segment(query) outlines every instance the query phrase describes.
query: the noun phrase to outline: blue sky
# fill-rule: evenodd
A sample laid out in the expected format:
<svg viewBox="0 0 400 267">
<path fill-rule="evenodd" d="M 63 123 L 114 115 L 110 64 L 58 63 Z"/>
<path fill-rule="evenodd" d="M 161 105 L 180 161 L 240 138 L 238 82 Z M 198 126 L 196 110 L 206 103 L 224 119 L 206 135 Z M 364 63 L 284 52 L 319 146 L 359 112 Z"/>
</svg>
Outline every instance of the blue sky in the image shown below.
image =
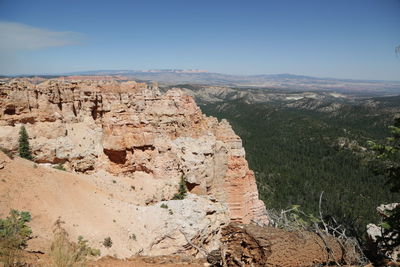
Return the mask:
<svg viewBox="0 0 400 267">
<path fill-rule="evenodd" d="M 29 73 L 54 73 L 106 69 L 200 69 L 216 72 L 238 74 L 265 74 L 288 73 L 323 77 L 400 80 L 400 57 L 395 54 L 395 47 L 400 45 L 400 0 L 291 0 L 262 1 L 244 0 L 188 0 L 106 1 L 72 0 L 64 1 L 0 0 L 0 74 Z"/>
</svg>

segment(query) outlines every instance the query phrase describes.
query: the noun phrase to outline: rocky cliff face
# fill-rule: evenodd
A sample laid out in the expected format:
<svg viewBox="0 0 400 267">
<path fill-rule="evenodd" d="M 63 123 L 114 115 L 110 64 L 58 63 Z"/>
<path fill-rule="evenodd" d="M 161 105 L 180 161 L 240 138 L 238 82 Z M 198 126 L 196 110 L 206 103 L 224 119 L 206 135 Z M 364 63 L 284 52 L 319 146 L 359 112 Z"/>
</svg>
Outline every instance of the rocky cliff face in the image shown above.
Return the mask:
<svg viewBox="0 0 400 267">
<path fill-rule="evenodd" d="M 48 80 L 35 85 L 28 80 L 12 80 L 0 84 L 0 146 L 17 151 L 18 132 L 21 125 L 25 125 L 29 134 L 33 154 L 36 162 L 46 164 L 62 164 L 69 170 L 85 173 L 96 173 L 104 171 L 115 175 L 135 178 L 138 173 L 147 177 L 148 193 L 143 205 L 148 205 L 172 198 L 183 175 L 190 193 L 212 197 L 217 201 L 227 205 L 231 221 L 246 223 L 253 221 L 265 224 L 268 222 L 263 204 L 258 198 L 258 193 L 253 172 L 249 170 L 241 140 L 233 131 L 228 122 L 204 116 L 191 97 L 176 89 L 161 94 L 156 87 L 131 81 L 121 83 L 113 81 L 70 81 Z"/>
</svg>

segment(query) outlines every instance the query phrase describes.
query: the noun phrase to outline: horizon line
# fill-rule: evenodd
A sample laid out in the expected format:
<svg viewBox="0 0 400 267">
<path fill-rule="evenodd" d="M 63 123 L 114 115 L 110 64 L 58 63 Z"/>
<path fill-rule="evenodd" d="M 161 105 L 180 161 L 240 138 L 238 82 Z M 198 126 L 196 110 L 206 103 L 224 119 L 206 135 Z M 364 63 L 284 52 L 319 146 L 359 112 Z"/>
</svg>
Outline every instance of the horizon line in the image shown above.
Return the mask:
<svg viewBox="0 0 400 267">
<path fill-rule="evenodd" d="M 72 76 L 76 75 L 85 76 L 104 76 L 108 75 L 112 76 L 117 75 L 123 75 L 123 73 L 101 74 L 81 74 L 88 72 L 126 72 L 149 73 L 159 73 L 163 72 L 186 74 L 190 75 L 193 74 L 216 74 L 232 76 L 240 76 L 244 77 L 259 76 L 273 76 L 286 75 L 327 80 L 357 81 L 382 82 L 400 82 L 400 80 L 369 79 L 357 78 L 346 78 L 323 76 L 316 76 L 304 74 L 284 73 L 270 73 L 248 74 L 236 74 L 220 72 L 214 72 L 201 69 L 190 69 L 168 68 L 161 68 L 159 69 L 136 70 L 134 69 L 106 69 L 88 70 L 65 72 L 61 72 L 51 73 L 47 72 L 43 73 L 24 73 L 4 74 L 0 74 L 0 77 L 7 77 L 14 78 L 30 76 Z"/>
</svg>

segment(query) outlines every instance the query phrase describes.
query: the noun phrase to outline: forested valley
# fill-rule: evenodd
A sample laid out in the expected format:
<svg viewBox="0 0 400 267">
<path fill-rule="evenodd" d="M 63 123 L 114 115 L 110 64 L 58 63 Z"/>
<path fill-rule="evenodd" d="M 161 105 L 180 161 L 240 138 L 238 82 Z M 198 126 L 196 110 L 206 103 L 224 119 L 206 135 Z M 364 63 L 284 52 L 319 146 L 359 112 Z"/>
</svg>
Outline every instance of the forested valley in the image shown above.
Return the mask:
<svg viewBox="0 0 400 267">
<path fill-rule="evenodd" d="M 228 120 L 237 134 L 241 136 L 246 152 L 246 156 L 251 168 L 255 172 L 261 199 L 265 202 L 268 209 L 288 209 L 293 205 L 298 205 L 306 213 L 318 216 L 320 194 L 324 192 L 321 205 L 325 219 L 333 218 L 348 229 L 349 234 L 363 239 L 366 225 L 372 222 L 377 223 L 379 219 L 376 213 L 376 206 L 400 200 L 399 194 L 391 193 L 383 177 L 375 174 L 368 164 L 367 155 L 369 151 L 367 143 L 370 140 L 380 141 L 389 136 L 388 126 L 393 123 L 393 119 L 400 107 L 400 97 L 377 97 L 342 103 L 332 110 L 322 112 L 320 108 L 310 108 L 309 101 L 307 105 L 289 105 L 285 102 L 249 103 L 243 99 L 231 100 L 214 103 L 204 103 L 200 106 L 205 114 Z M 330 106 L 335 102 L 324 102 L 317 105 Z"/>
</svg>

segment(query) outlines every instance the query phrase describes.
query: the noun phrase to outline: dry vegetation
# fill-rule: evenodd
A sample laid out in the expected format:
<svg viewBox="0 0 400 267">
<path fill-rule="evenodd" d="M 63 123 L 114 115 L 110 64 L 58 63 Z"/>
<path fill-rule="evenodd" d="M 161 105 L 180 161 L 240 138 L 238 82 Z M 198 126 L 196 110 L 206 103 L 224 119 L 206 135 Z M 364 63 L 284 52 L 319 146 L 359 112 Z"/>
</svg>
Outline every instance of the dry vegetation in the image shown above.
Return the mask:
<svg viewBox="0 0 400 267">
<path fill-rule="evenodd" d="M 86 266 L 87 261 L 88 257 L 95 256 L 100 256 L 100 250 L 91 248 L 87 245 L 87 241 L 81 235 L 78 239 L 77 243 L 70 241 L 68 233 L 62 227 L 63 222 L 59 218 L 55 223 L 53 232 L 54 234 L 54 238 L 51 247 L 50 258 L 51 256 L 52 266 L 59 267 L 77 267 Z"/>
</svg>

